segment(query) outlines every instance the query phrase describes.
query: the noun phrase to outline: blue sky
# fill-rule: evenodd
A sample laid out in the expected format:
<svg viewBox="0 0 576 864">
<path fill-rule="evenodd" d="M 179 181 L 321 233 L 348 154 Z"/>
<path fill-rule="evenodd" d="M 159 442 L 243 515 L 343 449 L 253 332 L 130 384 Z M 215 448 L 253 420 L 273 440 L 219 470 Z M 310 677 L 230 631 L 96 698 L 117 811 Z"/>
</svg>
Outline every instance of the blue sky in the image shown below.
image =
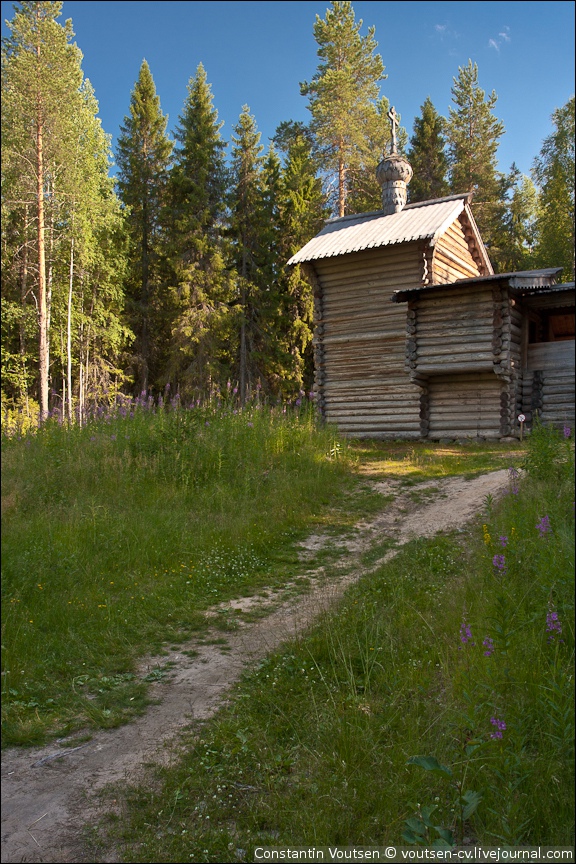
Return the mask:
<svg viewBox="0 0 576 864">
<path fill-rule="evenodd" d="M 224 125 L 222 135 L 229 142 L 243 105 L 248 104 L 266 145 L 281 120 L 308 120 L 307 100 L 299 93 L 299 82 L 312 79 L 318 64 L 313 28 L 316 14 L 323 18 L 331 3 L 308 0 L 259 2 L 141 2 L 65 0 L 61 22 L 71 17 L 76 35 L 75 39 L 84 56 L 83 70 L 94 86 L 104 130 L 116 140 L 143 57 L 149 62 L 164 113 L 169 115 L 169 130 L 174 130 L 185 99 L 188 81 L 202 61 L 213 91 L 214 104 Z M 363 19 L 363 35 L 372 24 L 388 77 L 380 90 L 396 108 L 409 135 L 426 96 L 430 96 L 438 112 L 447 116 L 454 77 L 469 58 L 478 64 L 480 86 L 488 93 L 494 89 L 498 96 L 495 113 L 507 128 L 498 152 L 500 170 L 507 171 L 514 160 L 522 172 L 528 173 L 545 137 L 552 131 L 551 114 L 574 94 L 574 3 L 568 2 L 400 2 L 353 2 L 356 20 Z M 13 3 L 2 2 L 2 21 L 13 18 Z"/>
</svg>

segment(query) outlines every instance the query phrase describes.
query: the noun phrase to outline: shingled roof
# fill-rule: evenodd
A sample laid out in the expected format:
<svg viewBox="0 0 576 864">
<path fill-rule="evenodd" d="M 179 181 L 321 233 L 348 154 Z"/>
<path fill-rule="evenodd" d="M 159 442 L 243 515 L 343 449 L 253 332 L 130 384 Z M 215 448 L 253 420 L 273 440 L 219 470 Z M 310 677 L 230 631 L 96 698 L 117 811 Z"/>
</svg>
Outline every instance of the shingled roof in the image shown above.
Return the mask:
<svg viewBox="0 0 576 864">
<path fill-rule="evenodd" d="M 406 205 L 400 212 L 385 215 L 380 211 L 329 219 L 322 230 L 289 260 L 288 265 L 292 265 L 372 249 L 415 241 L 426 241 L 432 246 L 464 210 L 479 250 L 489 273 L 492 269 L 469 205 L 471 195 L 467 193 Z"/>
</svg>

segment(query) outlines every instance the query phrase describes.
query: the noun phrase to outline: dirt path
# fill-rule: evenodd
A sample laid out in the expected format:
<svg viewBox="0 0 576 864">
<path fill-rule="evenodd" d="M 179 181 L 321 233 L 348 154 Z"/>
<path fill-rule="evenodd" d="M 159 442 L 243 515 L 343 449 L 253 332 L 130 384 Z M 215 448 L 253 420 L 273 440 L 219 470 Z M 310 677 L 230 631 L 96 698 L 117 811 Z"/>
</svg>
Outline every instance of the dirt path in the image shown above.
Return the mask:
<svg viewBox="0 0 576 864">
<path fill-rule="evenodd" d="M 460 528 L 480 510 L 488 494 L 497 497 L 509 483 L 506 469 L 467 480 L 460 478 L 425 482 L 401 492 L 399 482 L 389 481 L 375 484 L 379 492 L 396 497 L 374 520 L 357 525 L 352 539 L 336 542 L 341 548 L 339 563 L 343 573 L 326 584 L 321 571 L 312 572 L 306 569 L 306 559 L 335 540 L 319 535 L 311 536 L 302 546 L 302 573 L 311 577 L 310 593 L 282 603 L 279 597 L 252 598 L 225 604 L 221 609 L 259 610 L 263 616 L 227 636 L 228 649 L 213 645 L 186 645 L 165 659 L 174 663 L 170 681 L 156 683 L 153 695 L 160 700 L 140 719 L 120 729 L 97 732 L 87 744 L 66 749 L 53 744 L 42 749 L 5 751 L 2 762 L 2 862 L 93 862 L 85 846 L 85 830 L 96 821 L 92 795 L 111 782 L 133 779 L 146 763 L 170 759 L 170 743 L 192 719 L 206 719 L 214 715 L 245 668 L 306 627 L 322 608 L 327 608 L 351 583 L 397 553 L 394 548 L 369 568 L 359 566 L 359 555 L 390 537 L 398 547 L 414 536 L 432 536 L 438 532 Z M 181 651 L 197 646 L 198 655 L 192 659 Z M 115 862 L 113 850 L 99 861 Z"/>
</svg>

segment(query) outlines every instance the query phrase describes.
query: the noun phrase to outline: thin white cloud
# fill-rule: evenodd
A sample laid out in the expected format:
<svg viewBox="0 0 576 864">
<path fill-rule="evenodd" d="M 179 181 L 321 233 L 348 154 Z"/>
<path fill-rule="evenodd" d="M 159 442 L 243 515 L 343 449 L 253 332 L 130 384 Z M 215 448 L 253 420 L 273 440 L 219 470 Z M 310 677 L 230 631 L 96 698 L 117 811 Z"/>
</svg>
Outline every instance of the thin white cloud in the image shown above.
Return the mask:
<svg viewBox="0 0 576 864">
<path fill-rule="evenodd" d="M 490 38 L 488 42 L 488 46 L 494 49 L 499 52 L 502 45 L 506 44 L 511 42 L 510 29 L 507 25 L 498 34 L 498 38 Z"/>
</svg>

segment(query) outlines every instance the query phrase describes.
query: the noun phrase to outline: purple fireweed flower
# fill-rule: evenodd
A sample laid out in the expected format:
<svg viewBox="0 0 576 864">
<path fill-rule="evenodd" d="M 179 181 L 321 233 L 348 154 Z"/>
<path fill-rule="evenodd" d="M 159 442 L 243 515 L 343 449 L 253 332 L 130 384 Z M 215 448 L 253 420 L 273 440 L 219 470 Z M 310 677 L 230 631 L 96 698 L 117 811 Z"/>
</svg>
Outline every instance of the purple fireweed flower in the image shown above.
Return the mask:
<svg viewBox="0 0 576 864">
<path fill-rule="evenodd" d="M 499 541 L 500 545 L 504 548 L 506 548 L 508 541 L 508 537 L 504 535 L 503 535 L 499 537 Z"/>
<path fill-rule="evenodd" d="M 232 391 L 233 395 L 236 395 L 238 392 L 238 387 L 234 387 Z"/>
<path fill-rule="evenodd" d="M 567 439 L 571 437 L 571 429 L 568 425 L 564 425 L 563 430 L 563 434 L 565 439 Z"/>
<path fill-rule="evenodd" d="M 562 635 L 562 626 L 557 613 L 552 605 L 549 605 L 549 607 L 546 619 L 546 630 L 549 634 L 547 642 L 552 643 L 555 641 L 556 637 Z M 558 641 L 563 642 L 560 638 Z"/>
<path fill-rule="evenodd" d="M 470 628 L 464 617 L 460 629 L 460 641 L 464 644 L 470 643 L 472 647 L 475 647 L 475 643 L 473 640 L 473 636 Z"/>
<path fill-rule="evenodd" d="M 502 739 L 503 736 L 502 733 L 506 728 L 506 723 L 502 720 L 495 717 L 491 717 L 490 723 L 496 727 L 495 731 L 489 736 L 493 739 Z"/>
<path fill-rule="evenodd" d="M 507 571 L 505 556 L 500 554 L 496 554 L 493 558 L 492 562 L 495 569 L 504 575 Z"/>
<path fill-rule="evenodd" d="M 494 643 L 492 638 L 486 637 L 482 643 L 486 650 L 483 652 L 485 657 L 490 657 L 494 651 Z"/>
<path fill-rule="evenodd" d="M 301 405 L 301 399 L 299 398 L 298 397 L 295 401 L 295 406 L 298 407 Z"/>
<path fill-rule="evenodd" d="M 544 536 L 551 531 L 550 520 L 548 515 L 545 515 L 540 521 L 540 522 L 536 524 L 536 527 L 540 533 L 540 537 L 544 537 Z"/>
</svg>

